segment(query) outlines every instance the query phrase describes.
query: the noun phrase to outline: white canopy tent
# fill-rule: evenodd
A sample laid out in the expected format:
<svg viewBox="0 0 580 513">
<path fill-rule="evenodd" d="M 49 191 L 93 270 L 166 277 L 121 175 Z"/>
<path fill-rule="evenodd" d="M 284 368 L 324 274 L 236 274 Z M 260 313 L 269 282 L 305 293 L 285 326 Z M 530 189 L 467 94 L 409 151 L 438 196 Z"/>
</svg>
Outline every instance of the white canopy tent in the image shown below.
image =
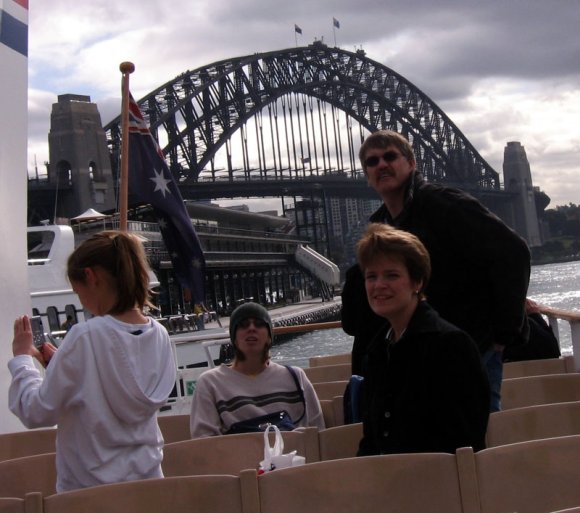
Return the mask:
<svg viewBox="0 0 580 513">
<path fill-rule="evenodd" d="M 75 217 L 71 218 L 71 222 L 73 220 L 78 222 L 91 220 L 100 219 L 108 217 L 106 214 L 101 213 L 97 211 L 92 208 L 90 208 L 81 214 Z"/>
<path fill-rule="evenodd" d="M 102 219 L 103 221 L 103 229 L 107 228 L 106 227 L 106 219 L 111 216 L 101 213 L 97 211 L 92 208 L 86 209 L 86 211 L 75 217 L 71 218 L 71 221 L 76 221 L 77 223 L 81 223 L 87 221 L 92 221 Z"/>
</svg>

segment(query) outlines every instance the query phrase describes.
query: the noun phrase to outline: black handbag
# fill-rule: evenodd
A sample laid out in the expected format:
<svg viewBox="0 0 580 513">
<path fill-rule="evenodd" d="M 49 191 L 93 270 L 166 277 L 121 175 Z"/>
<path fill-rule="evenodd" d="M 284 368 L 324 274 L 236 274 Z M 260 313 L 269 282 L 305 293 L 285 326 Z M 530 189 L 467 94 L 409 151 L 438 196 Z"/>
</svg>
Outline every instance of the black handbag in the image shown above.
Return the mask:
<svg viewBox="0 0 580 513">
<path fill-rule="evenodd" d="M 232 424 L 232 425 L 226 434 L 234 434 L 256 432 L 264 432 L 269 425 L 276 425 L 280 431 L 292 431 L 296 427 L 289 414 L 284 410 L 277 412 L 249 419 Z"/>
<path fill-rule="evenodd" d="M 226 434 L 235 434 L 255 432 L 264 432 L 269 425 L 276 425 L 280 431 L 292 431 L 297 427 L 287 411 L 282 410 L 277 412 L 264 415 L 245 420 L 232 424 Z M 304 411 L 302 415 L 296 422 L 297 423 L 304 417 L 306 410 L 304 395 L 299 383 L 298 378 L 295 372 L 291 367 L 286 365 L 286 367 L 290 373 L 295 383 L 300 395 L 304 407 Z"/>
</svg>

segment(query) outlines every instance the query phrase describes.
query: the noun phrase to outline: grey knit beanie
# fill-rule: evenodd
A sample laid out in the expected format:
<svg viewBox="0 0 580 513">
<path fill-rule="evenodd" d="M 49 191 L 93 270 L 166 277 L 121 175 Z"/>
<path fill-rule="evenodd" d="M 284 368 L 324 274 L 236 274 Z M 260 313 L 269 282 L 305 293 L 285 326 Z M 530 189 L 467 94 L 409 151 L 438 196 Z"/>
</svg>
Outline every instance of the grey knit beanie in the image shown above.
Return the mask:
<svg viewBox="0 0 580 513">
<path fill-rule="evenodd" d="M 230 339 L 233 345 L 235 340 L 235 336 L 237 325 L 243 320 L 249 318 L 259 319 L 265 322 L 268 327 L 270 337 L 273 341 L 272 320 L 267 310 L 259 304 L 252 302 L 248 302 L 237 307 L 231 314 L 229 324 L 229 331 Z"/>
</svg>

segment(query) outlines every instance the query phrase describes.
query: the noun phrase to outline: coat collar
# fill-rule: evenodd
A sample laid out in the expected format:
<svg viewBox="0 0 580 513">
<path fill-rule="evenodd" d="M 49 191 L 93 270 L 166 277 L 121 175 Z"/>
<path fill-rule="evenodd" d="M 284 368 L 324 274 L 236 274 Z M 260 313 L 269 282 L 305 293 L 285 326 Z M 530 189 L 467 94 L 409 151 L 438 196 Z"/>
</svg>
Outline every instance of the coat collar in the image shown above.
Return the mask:
<svg viewBox="0 0 580 513">
<path fill-rule="evenodd" d="M 420 301 L 410 321 L 406 331 L 407 334 L 427 334 L 439 332 L 441 328 L 440 324 L 440 316 L 431 306 L 427 301 Z"/>
<path fill-rule="evenodd" d="M 419 336 L 438 334 L 441 330 L 441 319 L 438 313 L 431 307 L 427 301 L 420 301 L 402 337 L 397 343 L 404 342 L 406 338 Z M 387 334 L 390 328 L 390 324 L 385 319 L 385 324 L 375 336 L 369 346 L 369 352 L 372 352 L 373 348 L 379 345 L 383 345 Z"/>
<path fill-rule="evenodd" d="M 370 221 L 373 222 L 383 222 L 396 227 L 400 226 L 407 217 L 409 213 L 414 195 L 419 186 L 424 183 L 423 176 L 418 171 L 414 171 L 410 175 L 406 185 L 405 192 L 404 204 L 402 212 L 395 218 L 393 218 L 387 208 L 384 204 L 371 216 Z"/>
</svg>

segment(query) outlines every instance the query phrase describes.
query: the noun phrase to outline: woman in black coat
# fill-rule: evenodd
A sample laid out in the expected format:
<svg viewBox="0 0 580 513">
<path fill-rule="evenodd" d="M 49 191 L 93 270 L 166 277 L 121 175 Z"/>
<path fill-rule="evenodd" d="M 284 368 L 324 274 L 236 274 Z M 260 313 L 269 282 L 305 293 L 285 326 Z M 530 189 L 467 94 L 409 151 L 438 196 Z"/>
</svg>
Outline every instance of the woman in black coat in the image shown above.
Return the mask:
<svg viewBox="0 0 580 513">
<path fill-rule="evenodd" d="M 475 451 L 485 448 L 485 436 L 489 414 L 489 386 L 476 344 L 468 334 L 444 320 L 427 303 L 423 295 L 430 273 L 429 254 L 418 238 L 411 234 L 383 224 L 371 224 L 357 246 L 358 261 L 363 273 L 369 306 L 377 314 L 389 322 L 370 343 L 363 361 L 363 398 L 366 406 L 363 415 L 364 434 L 359 447 L 359 455 L 413 452 L 454 452 L 458 447 L 471 446 Z"/>
</svg>

